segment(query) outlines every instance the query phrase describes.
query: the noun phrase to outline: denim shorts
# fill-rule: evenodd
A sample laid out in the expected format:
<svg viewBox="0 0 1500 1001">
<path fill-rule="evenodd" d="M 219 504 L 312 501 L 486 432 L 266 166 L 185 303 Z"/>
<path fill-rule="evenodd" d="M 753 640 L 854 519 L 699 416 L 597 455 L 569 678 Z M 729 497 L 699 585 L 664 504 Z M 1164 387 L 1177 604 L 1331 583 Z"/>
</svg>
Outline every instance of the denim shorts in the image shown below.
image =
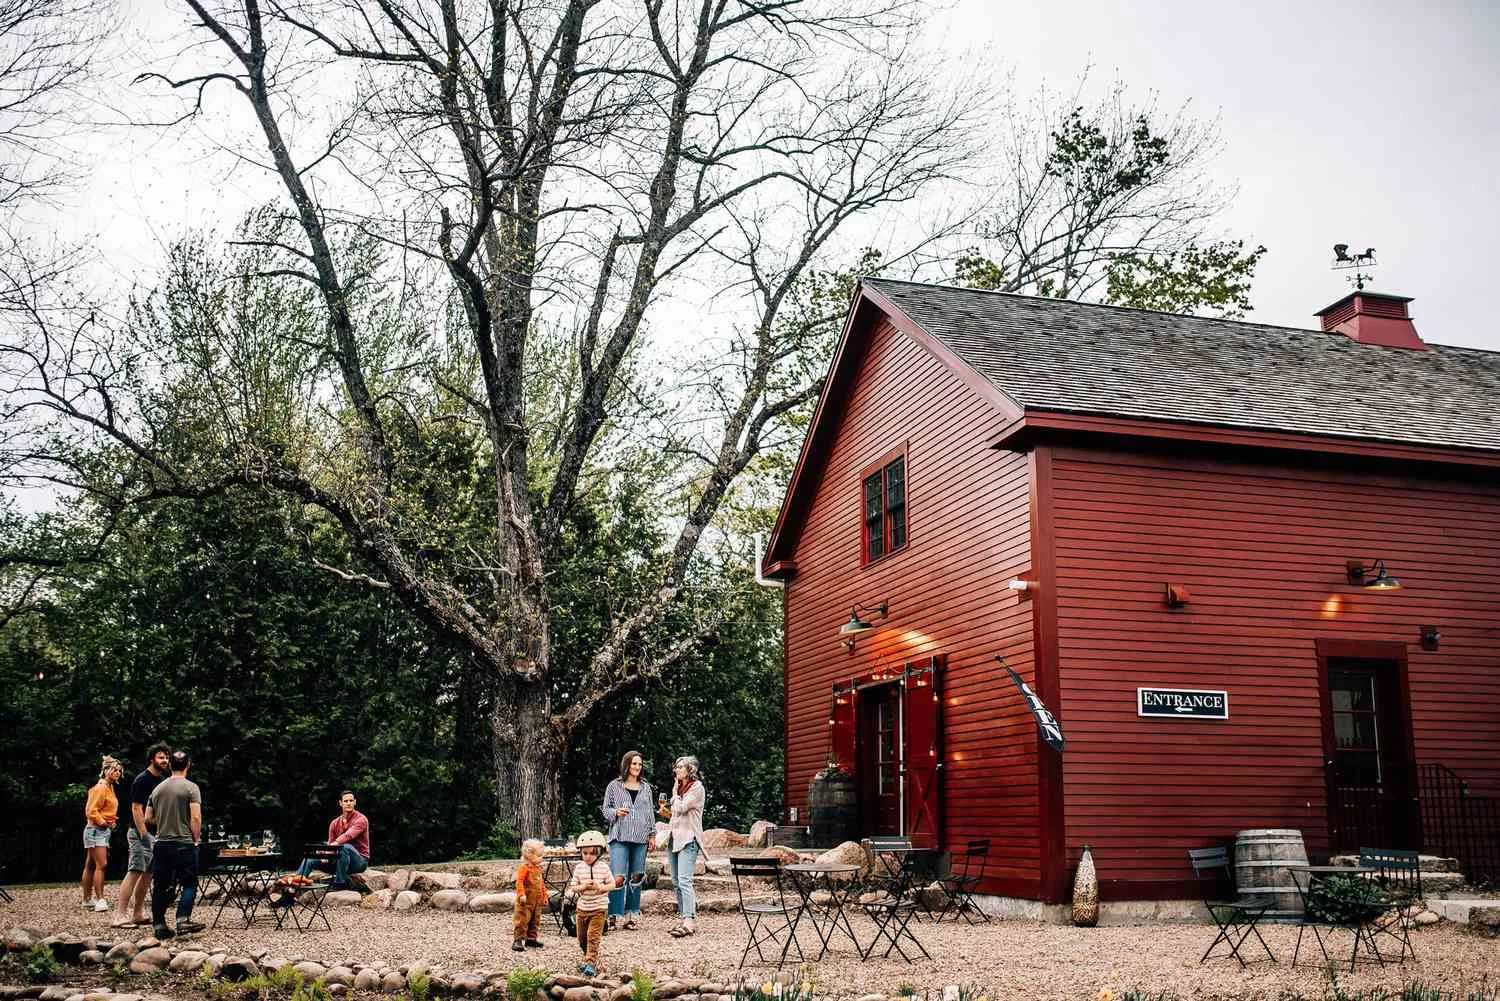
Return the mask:
<svg viewBox="0 0 1500 1001">
<path fill-rule="evenodd" d="M 86 849 L 100 847 L 108 849 L 112 832 L 110 827 L 99 827 L 92 825 L 86 825 L 83 832 L 83 844 Z"/>
<path fill-rule="evenodd" d="M 127 871 L 134 872 L 150 872 L 152 867 L 153 848 L 155 841 L 155 836 L 148 833 L 144 838 L 140 836 L 133 825 L 127 831 L 128 860 Z"/>
</svg>

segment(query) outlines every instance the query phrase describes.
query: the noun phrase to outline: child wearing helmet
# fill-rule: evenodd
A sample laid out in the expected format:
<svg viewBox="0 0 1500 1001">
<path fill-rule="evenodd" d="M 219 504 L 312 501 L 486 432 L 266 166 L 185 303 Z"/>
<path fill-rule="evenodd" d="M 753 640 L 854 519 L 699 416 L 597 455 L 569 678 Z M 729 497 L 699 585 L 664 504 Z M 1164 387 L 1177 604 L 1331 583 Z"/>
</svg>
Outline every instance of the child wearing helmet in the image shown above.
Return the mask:
<svg viewBox="0 0 1500 1001">
<path fill-rule="evenodd" d="M 586 831 L 578 837 L 576 844 L 582 859 L 575 865 L 568 889 L 577 895 L 576 916 L 578 942 L 586 957 L 579 971 L 585 976 L 593 977 L 598 973 L 600 947 L 608 905 L 608 894 L 624 881 L 614 875 L 607 859 L 602 858 L 609 844 L 602 832 Z"/>
</svg>

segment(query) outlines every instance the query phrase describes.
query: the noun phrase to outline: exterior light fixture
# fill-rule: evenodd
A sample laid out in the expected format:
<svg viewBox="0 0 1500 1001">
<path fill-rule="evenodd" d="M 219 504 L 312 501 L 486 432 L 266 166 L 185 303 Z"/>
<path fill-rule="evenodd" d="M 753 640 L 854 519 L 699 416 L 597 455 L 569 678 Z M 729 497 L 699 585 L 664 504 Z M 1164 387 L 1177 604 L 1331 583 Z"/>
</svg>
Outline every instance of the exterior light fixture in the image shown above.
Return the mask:
<svg viewBox="0 0 1500 1001">
<path fill-rule="evenodd" d="M 1022 593 L 1029 591 L 1031 587 L 1031 582 L 1024 578 L 1017 577 L 1008 581 L 1006 586 L 1010 590 L 1015 592 Z"/>
<path fill-rule="evenodd" d="M 1420 646 L 1422 650 L 1434 651 L 1439 649 L 1441 635 L 1439 629 L 1436 625 L 1421 625 L 1419 635 Z"/>
<path fill-rule="evenodd" d="M 1189 589 L 1181 584 L 1165 583 L 1164 598 L 1165 607 L 1173 609 L 1185 607 L 1191 602 L 1191 595 Z"/>
<path fill-rule="evenodd" d="M 840 634 L 846 636 L 856 635 L 873 630 L 876 625 L 860 618 L 859 612 L 874 612 L 883 619 L 888 613 L 888 602 L 882 602 L 876 606 L 855 605 L 851 606 L 851 617 L 849 621 L 840 627 Z"/>
<path fill-rule="evenodd" d="M 1403 586 L 1400 580 L 1389 575 L 1383 560 L 1375 559 L 1367 566 L 1360 561 L 1349 561 L 1346 565 L 1347 579 L 1350 584 L 1360 586 L 1366 589 L 1381 591 L 1392 591 L 1401 589 Z"/>
</svg>

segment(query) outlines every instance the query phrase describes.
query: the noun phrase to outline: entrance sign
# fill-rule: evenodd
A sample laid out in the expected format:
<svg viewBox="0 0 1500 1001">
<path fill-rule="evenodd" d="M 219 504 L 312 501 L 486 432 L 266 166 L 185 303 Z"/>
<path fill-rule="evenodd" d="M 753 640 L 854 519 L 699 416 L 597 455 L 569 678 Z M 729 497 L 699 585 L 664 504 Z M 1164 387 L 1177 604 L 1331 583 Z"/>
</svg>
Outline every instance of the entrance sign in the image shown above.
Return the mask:
<svg viewBox="0 0 1500 1001">
<path fill-rule="evenodd" d="M 1065 746 L 1065 739 L 1059 723 L 1038 697 L 1017 673 L 1007 665 L 1003 657 L 996 655 L 995 659 L 1003 666 L 1026 700 L 1035 718 L 1041 736 L 1048 745 L 1061 754 Z"/>
<path fill-rule="evenodd" d="M 1203 719 L 1228 719 L 1228 691 L 1154 688 L 1139 687 L 1137 691 L 1138 716 L 1145 717 L 1196 718 Z"/>
</svg>

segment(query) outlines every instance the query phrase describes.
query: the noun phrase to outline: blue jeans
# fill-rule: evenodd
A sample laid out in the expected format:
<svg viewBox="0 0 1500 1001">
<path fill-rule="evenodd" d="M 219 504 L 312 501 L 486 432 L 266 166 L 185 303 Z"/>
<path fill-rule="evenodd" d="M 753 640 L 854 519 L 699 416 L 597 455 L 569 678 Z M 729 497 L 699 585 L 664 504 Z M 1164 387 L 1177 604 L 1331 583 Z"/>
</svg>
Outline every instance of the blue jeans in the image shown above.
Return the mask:
<svg viewBox="0 0 1500 1001">
<path fill-rule="evenodd" d="M 676 890 L 676 896 L 679 913 L 684 921 L 693 920 L 696 914 L 696 903 L 693 876 L 700 849 L 696 840 L 670 853 L 672 877 Z"/>
<path fill-rule="evenodd" d="M 305 859 L 299 869 L 300 876 L 308 876 L 316 868 L 326 871 L 331 871 L 335 874 L 331 884 L 335 888 L 348 886 L 347 876 L 364 872 L 370 863 L 350 844 L 340 845 L 340 853 L 336 865 L 330 867 L 329 863 Z"/>
<path fill-rule="evenodd" d="M 645 873 L 646 843 L 611 841 L 609 845 L 611 870 L 613 874 L 627 876 L 625 886 L 610 892 L 608 913 L 612 916 L 639 916 L 641 889 L 630 881 L 631 874 Z"/>
<path fill-rule="evenodd" d="M 192 843 L 176 842 L 158 842 L 153 853 L 152 917 L 154 926 L 163 926 L 166 911 L 181 884 L 181 893 L 177 905 L 176 916 L 179 923 L 190 918 L 198 886 L 198 847 Z"/>
</svg>

